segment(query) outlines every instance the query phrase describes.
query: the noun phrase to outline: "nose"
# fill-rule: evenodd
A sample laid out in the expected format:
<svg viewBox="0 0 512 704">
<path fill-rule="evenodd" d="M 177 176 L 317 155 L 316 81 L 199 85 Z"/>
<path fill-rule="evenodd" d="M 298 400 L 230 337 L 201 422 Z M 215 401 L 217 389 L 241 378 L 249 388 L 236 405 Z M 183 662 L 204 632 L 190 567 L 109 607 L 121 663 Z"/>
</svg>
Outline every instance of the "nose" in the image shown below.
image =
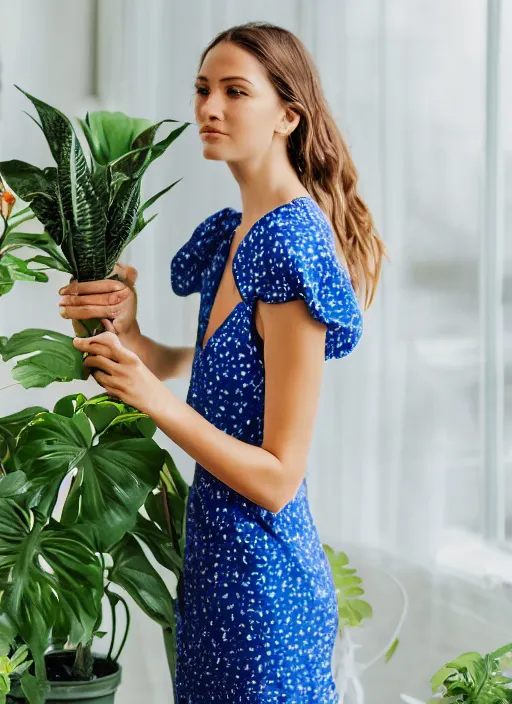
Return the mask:
<svg viewBox="0 0 512 704">
<path fill-rule="evenodd" d="M 223 109 L 223 98 L 221 93 L 212 89 L 208 95 L 198 95 L 199 99 L 196 104 L 196 112 L 201 122 L 213 121 L 216 119 L 222 119 Z"/>
</svg>

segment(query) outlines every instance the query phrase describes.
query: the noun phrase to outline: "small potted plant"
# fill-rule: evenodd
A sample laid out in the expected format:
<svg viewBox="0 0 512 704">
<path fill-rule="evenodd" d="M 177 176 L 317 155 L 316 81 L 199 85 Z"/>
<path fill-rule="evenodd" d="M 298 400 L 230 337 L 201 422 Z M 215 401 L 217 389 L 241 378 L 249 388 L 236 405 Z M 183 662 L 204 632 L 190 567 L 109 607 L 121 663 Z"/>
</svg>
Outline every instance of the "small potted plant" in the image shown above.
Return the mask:
<svg viewBox="0 0 512 704">
<path fill-rule="evenodd" d="M 427 704 L 446 704 L 450 703 L 471 704 L 505 704 L 512 701 L 512 643 L 510 643 L 484 656 L 477 652 L 468 652 L 462 654 L 439 669 L 433 676 L 430 682 L 433 696 Z M 408 704 L 425 704 L 420 701 L 406 695 L 402 695 L 402 700 Z"/>
</svg>

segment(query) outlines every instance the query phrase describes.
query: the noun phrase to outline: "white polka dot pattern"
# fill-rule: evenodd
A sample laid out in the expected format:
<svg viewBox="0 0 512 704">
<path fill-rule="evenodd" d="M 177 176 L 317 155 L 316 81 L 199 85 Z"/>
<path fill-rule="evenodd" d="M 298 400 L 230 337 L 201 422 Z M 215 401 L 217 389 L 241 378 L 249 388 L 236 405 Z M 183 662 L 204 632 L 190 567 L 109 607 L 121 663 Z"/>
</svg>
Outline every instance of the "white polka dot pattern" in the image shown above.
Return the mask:
<svg viewBox="0 0 512 704">
<path fill-rule="evenodd" d="M 337 601 L 331 571 L 310 512 L 306 476 L 294 498 L 278 513 L 270 512 L 238 493 L 196 463 L 187 504 L 184 585 L 178 616 L 176 685 L 180 704 L 278 704 L 339 703 L 331 667 L 338 622 Z M 332 231 L 324 214 L 312 198 L 302 196 L 271 211 L 254 224 L 238 246 L 233 262 L 233 274 L 242 300 L 201 348 L 212 306 L 242 213 L 227 207 L 205 219 L 171 261 L 171 284 L 176 295 L 201 294 L 196 346 L 187 402 L 218 428 L 248 443 L 262 446 L 265 380 L 262 344 L 254 322 L 255 300 L 277 303 L 302 298 L 313 316 L 327 325 L 325 360 L 344 357 L 353 350 L 362 334 L 362 316 L 347 272 L 336 258 Z"/>
</svg>

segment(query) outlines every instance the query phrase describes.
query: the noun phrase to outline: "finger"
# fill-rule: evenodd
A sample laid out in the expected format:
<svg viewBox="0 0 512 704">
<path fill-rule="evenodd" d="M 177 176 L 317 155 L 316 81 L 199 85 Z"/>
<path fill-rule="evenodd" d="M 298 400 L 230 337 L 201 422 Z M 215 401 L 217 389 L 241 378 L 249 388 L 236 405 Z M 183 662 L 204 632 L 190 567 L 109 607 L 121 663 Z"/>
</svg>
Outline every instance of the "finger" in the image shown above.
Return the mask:
<svg viewBox="0 0 512 704">
<path fill-rule="evenodd" d="M 93 305 L 75 306 L 62 306 L 60 312 L 61 317 L 68 319 L 77 319 L 86 320 L 96 318 L 106 318 L 115 319 L 120 314 L 121 309 L 119 304 L 114 306 L 97 306 Z"/>
<path fill-rule="evenodd" d="M 92 351 L 92 346 L 97 345 L 101 345 L 105 347 L 109 350 L 109 356 L 112 356 L 113 351 L 121 349 L 122 347 L 116 334 L 109 331 L 106 331 L 94 336 L 84 337 L 86 338 L 77 337 L 73 339 L 74 346 L 83 351 Z"/>
<path fill-rule="evenodd" d="M 134 287 L 136 280 L 138 276 L 138 271 L 134 267 L 127 265 L 123 265 L 118 262 L 116 266 L 113 271 L 113 273 L 118 275 L 130 288 Z"/>
<path fill-rule="evenodd" d="M 73 307 L 80 306 L 106 306 L 104 307 L 114 306 L 124 301 L 131 295 L 131 289 L 125 285 L 123 289 L 113 292 L 103 294 L 77 295 L 63 295 L 59 300 L 59 306 Z"/>
<path fill-rule="evenodd" d="M 94 294 L 109 293 L 121 290 L 127 286 L 122 281 L 105 279 L 100 281 L 83 282 L 79 283 L 75 281 L 59 290 L 59 295 L 75 295 Z"/>
<path fill-rule="evenodd" d="M 112 376 L 119 372 L 119 365 L 113 361 L 109 358 L 99 355 L 95 354 L 87 357 L 84 361 L 84 366 L 95 369 L 99 369 L 107 373 Z"/>
<path fill-rule="evenodd" d="M 108 387 L 109 393 L 112 391 L 117 393 L 122 389 L 117 386 L 110 375 L 102 371 L 98 370 L 99 371 L 93 371 L 92 374 L 96 381 L 107 390 Z"/>
<path fill-rule="evenodd" d="M 91 343 L 87 348 L 83 347 L 79 344 L 73 343 L 76 348 L 88 353 L 92 355 L 100 355 L 113 360 L 112 349 L 105 345 L 98 343 Z M 80 338 L 77 339 L 81 342 Z"/>
<path fill-rule="evenodd" d="M 111 320 L 105 318 L 101 321 L 107 331 L 117 334 Z"/>
</svg>

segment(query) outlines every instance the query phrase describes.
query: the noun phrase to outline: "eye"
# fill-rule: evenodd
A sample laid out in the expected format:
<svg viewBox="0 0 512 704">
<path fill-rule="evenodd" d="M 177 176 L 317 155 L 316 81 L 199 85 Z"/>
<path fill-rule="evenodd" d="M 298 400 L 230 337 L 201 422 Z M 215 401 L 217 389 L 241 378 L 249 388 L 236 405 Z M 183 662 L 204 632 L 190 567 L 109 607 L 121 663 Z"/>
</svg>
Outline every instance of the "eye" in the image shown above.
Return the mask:
<svg viewBox="0 0 512 704">
<path fill-rule="evenodd" d="M 234 88 L 231 88 L 230 91 L 232 91 L 232 94 L 238 96 L 246 95 L 247 94 Z"/>
<path fill-rule="evenodd" d="M 247 94 L 235 88 L 230 88 L 228 89 L 228 93 L 232 95 L 237 97 L 242 96 Z M 196 93 L 200 95 L 207 95 L 209 90 L 201 86 L 197 85 L 195 88 Z"/>
</svg>

